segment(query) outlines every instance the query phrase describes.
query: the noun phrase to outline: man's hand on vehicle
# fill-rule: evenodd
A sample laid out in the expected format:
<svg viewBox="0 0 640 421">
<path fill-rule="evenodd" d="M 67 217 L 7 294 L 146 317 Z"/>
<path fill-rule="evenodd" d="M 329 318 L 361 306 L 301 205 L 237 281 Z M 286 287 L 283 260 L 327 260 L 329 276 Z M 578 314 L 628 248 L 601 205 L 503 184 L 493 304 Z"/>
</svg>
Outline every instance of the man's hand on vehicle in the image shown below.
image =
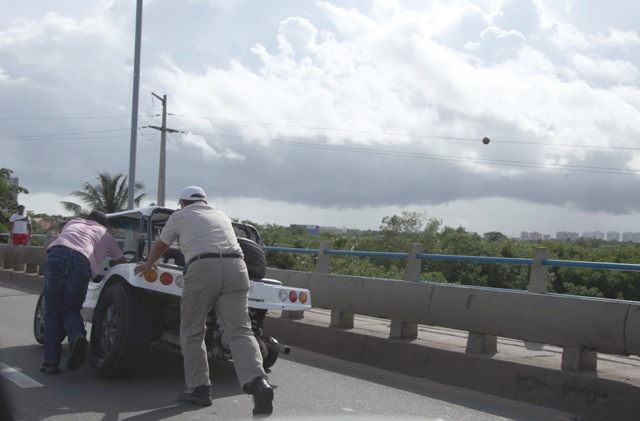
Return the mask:
<svg viewBox="0 0 640 421">
<path fill-rule="evenodd" d="M 148 261 L 144 262 L 139 262 L 134 269 L 134 274 L 138 276 L 142 275 L 149 270 L 157 267 L 155 263 L 156 262 L 152 263 Z"/>
</svg>

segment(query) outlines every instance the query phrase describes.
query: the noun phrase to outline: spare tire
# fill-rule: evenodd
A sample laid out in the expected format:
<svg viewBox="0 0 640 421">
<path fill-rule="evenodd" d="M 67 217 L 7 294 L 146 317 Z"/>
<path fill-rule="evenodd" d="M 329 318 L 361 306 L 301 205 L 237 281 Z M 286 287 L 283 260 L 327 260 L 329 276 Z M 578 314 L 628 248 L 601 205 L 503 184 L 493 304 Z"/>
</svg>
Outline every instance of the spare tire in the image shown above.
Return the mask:
<svg viewBox="0 0 640 421">
<path fill-rule="evenodd" d="M 267 268 L 266 257 L 262 248 L 262 247 L 253 241 L 242 237 L 238 237 L 238 242 L 243 252 L 245 263 L 247 267 L 249 276 L 252 279 L 261 279 L 265 277 Z"/>
</svg>

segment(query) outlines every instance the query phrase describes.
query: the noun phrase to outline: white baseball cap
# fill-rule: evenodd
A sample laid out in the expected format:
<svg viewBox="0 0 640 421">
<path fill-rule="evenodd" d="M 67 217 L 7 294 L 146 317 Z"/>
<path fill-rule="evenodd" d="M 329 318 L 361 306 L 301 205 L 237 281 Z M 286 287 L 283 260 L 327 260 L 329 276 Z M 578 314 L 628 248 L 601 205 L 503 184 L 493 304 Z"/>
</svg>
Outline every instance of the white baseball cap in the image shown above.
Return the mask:
<svg viewBox="0 0 640 421">
<path fill-rule="evenodd" d="M 193 185 L 184 188 L 181 192 L 180 196 L 180 200 L 196 201 L 201 200 L 206 200 L 206 195 L 203 189 L 198 186 Z"/>
</svg>

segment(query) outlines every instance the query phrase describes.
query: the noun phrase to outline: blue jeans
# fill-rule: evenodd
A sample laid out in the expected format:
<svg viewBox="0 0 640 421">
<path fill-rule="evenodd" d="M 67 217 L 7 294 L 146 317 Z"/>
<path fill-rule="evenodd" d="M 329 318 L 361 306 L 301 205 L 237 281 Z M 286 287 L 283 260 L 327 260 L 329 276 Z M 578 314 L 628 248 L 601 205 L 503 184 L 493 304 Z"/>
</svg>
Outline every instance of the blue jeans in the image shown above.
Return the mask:
<svg viewBox="0 0 640 421">
<path fill-rule="evenodd" d="M 86 332 L 80 311 L 86 296 L 89 281 L 91 277 L 91 271 L 89 263 L 86 257 L 80 253 L 67 247 L 59 246 L 50 249 L 46 259 L 44 273 L 44 290 L 45 304 L 44 327 L 44 338 L 45 352 L 44 363 L 48 365 L 58 365 L 61 358 L 62 342 L 67 335 L 70 345 L 79 337 L 86 337 Z"/>
</svg>

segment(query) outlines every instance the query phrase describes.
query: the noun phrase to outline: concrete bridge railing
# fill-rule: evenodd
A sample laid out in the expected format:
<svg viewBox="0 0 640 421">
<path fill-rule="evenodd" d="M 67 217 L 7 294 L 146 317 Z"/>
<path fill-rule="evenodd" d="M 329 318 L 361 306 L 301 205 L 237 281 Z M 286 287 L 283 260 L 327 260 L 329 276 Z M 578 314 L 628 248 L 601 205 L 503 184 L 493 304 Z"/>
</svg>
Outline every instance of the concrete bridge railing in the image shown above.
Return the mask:
<svg viewBox="0 0 640 421">
<path fill-rule="evenodd" d="M 267 277 L 277 279 L 286 285 L 307 288 L 311 291 L 313 307 L 331 310 L 331 327 L 352 329 L 355 314 L 391 320 L 389 337 L 393 339 L 416 339 L 418 324 L 450 328 L 468 332 L 466 352 L 492 355 L 497 352 L 497 338 L 502 337 L 563 347 L 562 370 L 577 371 L 597 371 L 597 353 L 621 355 L 640 355 L 640 302 L 590 298 L 546 293 L 546 271 L 543 267 L 546 259 L 546 250 L 540 248 L 532 261 L 531 279 L 528 291 L 499 289 L 424 282 L 419 282 L 419 245 L 415 245 L 409 255 L 404 281 L 378 278 L 368 278 L 327 273 L 330 267 L 325 245 L 319 252 L 316 272 L 305 272 L 275 269 L 267 269 Z M 0 261 L 4 270 L 22 271 L 42 275 L 46 253 L 44 247 L 18 247 L 0 244 Z M 283 318 L 301 318 L 302 314 L 283 311 Z"/>
</svg>

